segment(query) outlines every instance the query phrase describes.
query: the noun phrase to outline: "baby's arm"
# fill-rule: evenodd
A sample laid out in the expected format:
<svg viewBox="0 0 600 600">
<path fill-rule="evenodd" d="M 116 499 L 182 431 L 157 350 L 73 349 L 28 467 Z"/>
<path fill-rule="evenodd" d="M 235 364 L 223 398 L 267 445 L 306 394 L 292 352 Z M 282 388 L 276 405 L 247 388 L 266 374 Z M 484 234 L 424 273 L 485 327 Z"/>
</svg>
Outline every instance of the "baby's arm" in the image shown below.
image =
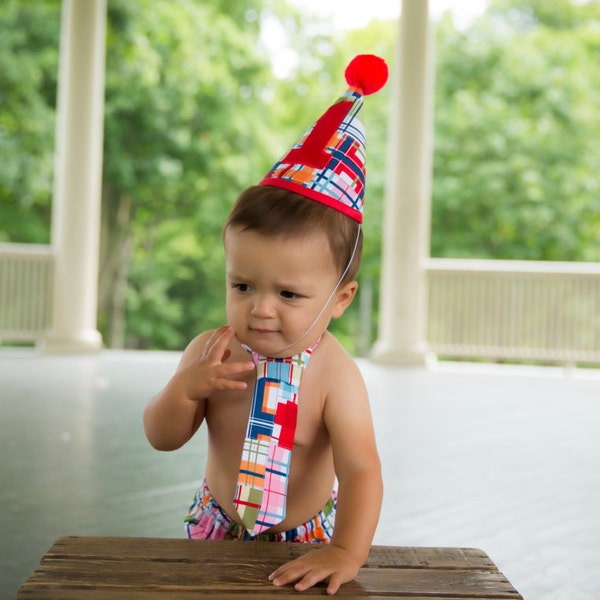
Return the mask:
<svg viewBox="0 0 600 600">
<path fill-rule="evenodd" d="M 348 358 L 336 371 L 335 388 L 327 398 L 324 418 L 332 443 L 336 473 L 339 483 L 337 512 L 333 537 L 330 544 L 283 565 L 269 577 L 277 585 L 285 585 L 297 581 L 296 589 L 302 591 L 325 579 L 329 582 L 327 592 L 334 595 L 342 584 L 354 579 L 368 555 L 379 517 L 383 492 L 380 462 L 376 446 L 368 398 L 362 377 L 355 363 Z"/>
<path fill-rule="evenodd" d="M 185 444 L 194 434 L 204 419 L 207 398 L 214 392 L 220 390 L 242 390 L 246 388 L 246 383 L 230 378 L 236 375 L 255 368 L 252 362 L 225 362 L 230 354 L 229 345 L 235 334 L 231 326 L 224 326 L 214 331 L 202 333 L 192 340 L 184 352 L 176 372 L 162 391 L 149 402 L 144 411 L 144 427 L 147 438 L 153 447 L 160 450 L 174 450 Z"/>
</svg>

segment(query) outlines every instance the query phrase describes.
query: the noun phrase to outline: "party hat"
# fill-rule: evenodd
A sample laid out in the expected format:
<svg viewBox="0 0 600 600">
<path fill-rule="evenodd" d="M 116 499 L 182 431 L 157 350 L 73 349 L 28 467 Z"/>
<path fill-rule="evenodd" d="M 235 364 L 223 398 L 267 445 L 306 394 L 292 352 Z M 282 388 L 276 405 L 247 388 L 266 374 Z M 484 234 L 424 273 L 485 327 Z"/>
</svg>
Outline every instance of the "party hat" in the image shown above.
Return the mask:
<svg viewBox="0 0 600 600">
<path fill-rule="evenodd" d="M 269 171 L 260 184 L 284 188 L 325 204 L 349 216 L 358 222 L 362 222 L 365 187 L 366 163 L 364 126 L 356 117 L 363 103 L 363 97 L 376 92 L 384 86 L 388 77 L 388 69 L 384 60 L 376 55 L 363 54 L 355 57 L 348 65 L 345 71 L 346 82 L 350 87 L 312 126 L 287 153 Z"/>
</svg>

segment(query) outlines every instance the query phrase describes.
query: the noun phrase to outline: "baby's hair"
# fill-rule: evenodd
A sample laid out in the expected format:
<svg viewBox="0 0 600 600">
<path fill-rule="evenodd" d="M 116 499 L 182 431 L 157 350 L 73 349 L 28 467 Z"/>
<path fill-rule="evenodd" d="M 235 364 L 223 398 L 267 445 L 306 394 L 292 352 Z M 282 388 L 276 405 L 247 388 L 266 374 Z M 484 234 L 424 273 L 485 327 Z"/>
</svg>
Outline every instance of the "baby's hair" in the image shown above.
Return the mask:
<svg viewBox="0 0 600 600">
<path fill-rule="evenodd" d="M 362 229 L 356 221 L 336 210 L 321 203 L 284 189 L 272 186 L 252 186 L 244 191 L 238 198 L 225 223 L 224 232 L 230 227 L 236 227 L 270 237 L 288 236 L 293 237 L 303 237 L 318 231 L 323 232 L 328 239 L 333 258 L 340 276 L 345 272 L 342 284 L 356 279 L 362 255 Z"/>
</svg>

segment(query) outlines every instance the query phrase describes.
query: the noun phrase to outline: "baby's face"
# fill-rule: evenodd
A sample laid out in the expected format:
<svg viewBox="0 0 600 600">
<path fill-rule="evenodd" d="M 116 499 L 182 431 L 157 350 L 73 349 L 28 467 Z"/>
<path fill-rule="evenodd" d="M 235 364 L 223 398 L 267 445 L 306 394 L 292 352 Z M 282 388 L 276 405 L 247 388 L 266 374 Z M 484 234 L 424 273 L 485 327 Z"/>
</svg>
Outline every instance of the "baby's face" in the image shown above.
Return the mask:
<svg viewBox="0 0 600 600">
<path fill-rule="evenodd" d="M 338 281 L 339 277 L 326 236 L 318 232 L 308 237 L 278 238 L 265 237 L 252 231 L 242 231 L 239 227 L 227 228 L 224 239 L 226 264 L 227 288 L 226 310 L 229 324 L 234 328 L 238 340 L 260 354 L 275 358 L 280 358 L 295 355 L 314 344 L 326 329 L 331 318 L 339 316 L 335 296 L 327 303 Z M 311 327 L 318 317 L 317 323 Z"/>
</svg>

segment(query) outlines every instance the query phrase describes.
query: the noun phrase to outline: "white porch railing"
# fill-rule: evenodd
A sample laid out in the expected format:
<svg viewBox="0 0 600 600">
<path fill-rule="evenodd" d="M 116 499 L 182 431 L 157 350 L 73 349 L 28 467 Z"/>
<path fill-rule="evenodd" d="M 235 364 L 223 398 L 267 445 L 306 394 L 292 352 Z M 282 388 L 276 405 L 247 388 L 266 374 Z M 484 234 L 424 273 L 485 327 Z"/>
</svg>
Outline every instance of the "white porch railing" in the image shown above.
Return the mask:
<svg viewBox="0 0 600 600">
<path fill-rule="evenodd" d="M 520 261 L 429 259 L 426 265 L 429 295 L 427 340 L 431 351 L 443 358 L 479 358 L 491 360 L 519 360 L 600 364 L 600 264 Z M 40 342 L 52 326 L 53 280 L 54 254 L 49 246 L 21 244 L 0 244 L 0 342 Z"/>
<path fill-rule="evenodd" d="M 432 351 L 442 357 L 532 360 L 566 363 L 600 363 L 600 264 L 552 262 L 430 259 L 426 266 L 429 291 L 428 343 Z"/>
<path fill-rule="evenodd" d="M 53 295 L 53 275 L 54 257 L 50 246 L 26 244 L 0 244 L 0 342 L 39 342 L 51 326 Z"/>
</svg>

